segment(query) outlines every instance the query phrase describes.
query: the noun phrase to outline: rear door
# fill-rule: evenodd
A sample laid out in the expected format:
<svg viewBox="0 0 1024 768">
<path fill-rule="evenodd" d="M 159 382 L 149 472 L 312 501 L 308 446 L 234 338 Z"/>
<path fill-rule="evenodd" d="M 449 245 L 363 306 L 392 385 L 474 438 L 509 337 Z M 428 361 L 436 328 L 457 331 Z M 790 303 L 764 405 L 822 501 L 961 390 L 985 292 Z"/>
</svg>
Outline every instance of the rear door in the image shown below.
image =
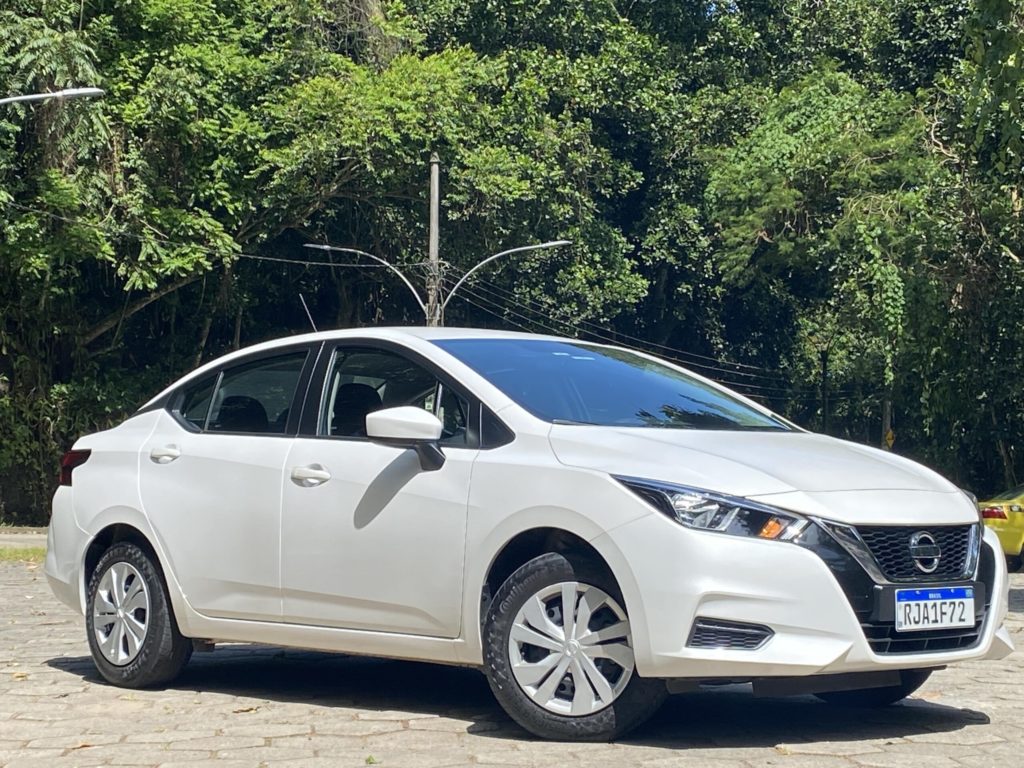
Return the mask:
<svg viewBox="0 0 1024 768">
<path fill-rule="evenodd" d="M 141 492 L 144 508 L 168 556 L 172 570 L 192 608 L 208 616 L 279 621 L 281 610 L 279 581 L 280 505 L 283 467 L 297 428 L 298 416 L 313 360 L 314 348 L 304 345 L 273 350 L 233 363 L 200 380 L 185 385 L 171 399 L 140 457 Z"/>
</svg>

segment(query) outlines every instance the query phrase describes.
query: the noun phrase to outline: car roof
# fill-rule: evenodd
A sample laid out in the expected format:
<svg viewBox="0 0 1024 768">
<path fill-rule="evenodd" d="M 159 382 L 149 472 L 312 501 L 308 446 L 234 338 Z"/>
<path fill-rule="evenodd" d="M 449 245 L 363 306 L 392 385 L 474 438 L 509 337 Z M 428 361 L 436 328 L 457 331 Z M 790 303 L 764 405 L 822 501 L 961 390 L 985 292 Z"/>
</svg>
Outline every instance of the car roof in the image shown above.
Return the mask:
<svg viewBox="0 0 1024 768">
<path fill-rule="evenodd" d="M 235 359 L 247 357 L 251 354 L 299 344 L 338 340 L 349 338 L 390 340 L 394 341 L 413 340 L 435 341 L 461 339 L 516 339 L 578 341 L 562 337 L 521 332 L 471 328 L 411 326 L 371 326 L 314 332 L 280 337 L 244 347 L 211 360 L 182 376 L 144 404 L 142 410 L 146 409 L 163 398 L 172 390 L 187 382 L 202 377 L 208 370 L 219 367 Z"/>
<path fill-rule="evenodd" d="M 304 342 L 333 340 L 349 338 L 373 338 L 397 340 L 403 337 L 434 341 L 461 339 L 536 339 L 579 341 L 563 337 L 522 332 L 459 327 L 393 326 L 369 326 L 363 327 L 322 331 L 278 338 L 244 348 L 247 352 Z"/>
</svg>

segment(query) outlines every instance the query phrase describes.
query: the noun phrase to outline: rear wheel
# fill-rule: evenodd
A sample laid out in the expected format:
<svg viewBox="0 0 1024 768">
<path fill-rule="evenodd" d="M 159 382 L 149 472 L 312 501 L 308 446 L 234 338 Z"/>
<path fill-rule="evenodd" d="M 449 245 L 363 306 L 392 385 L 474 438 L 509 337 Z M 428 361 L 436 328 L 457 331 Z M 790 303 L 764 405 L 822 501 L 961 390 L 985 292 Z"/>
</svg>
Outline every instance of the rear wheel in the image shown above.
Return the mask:
<svg viewBox="0 0 1024 768">
<path fill-rule="evenodd" d="M 165 683 L 177 676 L 191 655 L 192 645 L 178 630 L 161 573 L 149 555 L 141 547 L 129 542 L 122 542 L 111 547 L 100 559 L 88 585 L 86 616 L 88 640 L 94 662 L 99 672 L 107 681 L 123 687 L 138 688 Z"/>
<path fill-rule="evenodd" d="M 855 707 L 881 707 L 890 705 L 905 698 L 920 688 L 931 675 L 932 669 L 911 669 L 900 671 L 901 683 L 893 686 L 843 691 L 823 692 L 814 695 L 818 698 L 830 704 Z"/>
<path fill-rule="evenodd" d="M 484 623 L 484 654 L 487 676 L 493 693 L 506 712 L 525 729 L 544 738 L 580 741 L 606 741 L 620 736 L 649 718 L 658 708 L 667 694 L 663 680 L 643 679 L 636 674 L 629 622 L 617 585 L 605 569 L 586 562 L 572 562 L 561 554 L 544 554 L 524 564 L 506 580 L 491 603 Z"/>
</svg>

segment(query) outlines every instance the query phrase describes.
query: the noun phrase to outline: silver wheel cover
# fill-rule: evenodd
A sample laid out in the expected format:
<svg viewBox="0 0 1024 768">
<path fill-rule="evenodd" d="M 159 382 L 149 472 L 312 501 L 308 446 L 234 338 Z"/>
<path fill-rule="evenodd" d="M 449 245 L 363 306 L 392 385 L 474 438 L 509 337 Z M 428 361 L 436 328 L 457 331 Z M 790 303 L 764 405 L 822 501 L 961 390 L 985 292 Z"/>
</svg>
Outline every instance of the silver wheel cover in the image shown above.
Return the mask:
<svg viewBox="0 0 1024 768">
<path fill-rule="evenodd" d="M 518 685 L 533 702 L 547 711 L 558 715 L 583 716 L 598 712 L 611 704 L 627 686 L 634 670 L 634 656 L 630 643 L 629 623 L 624 610 L 607 593 L 596 587 L 576 582 L 564 582 L 543 589 L 529 598 L 516 615 L 510 632 L 508 649 L 511 671 Z"/>
<path fill-rule="evenodd" d="M 117 666 L 127 665 L 137 657 L 145 640 L 148 631 L 150 614 L 150 597 L 145 581 L 137 569 L 127 562 L 116 562 L 109 567 L 100 580 L 94 596 L 92 613 L 94 634 L 101 653 L 107 662 Z"/>
</svg>

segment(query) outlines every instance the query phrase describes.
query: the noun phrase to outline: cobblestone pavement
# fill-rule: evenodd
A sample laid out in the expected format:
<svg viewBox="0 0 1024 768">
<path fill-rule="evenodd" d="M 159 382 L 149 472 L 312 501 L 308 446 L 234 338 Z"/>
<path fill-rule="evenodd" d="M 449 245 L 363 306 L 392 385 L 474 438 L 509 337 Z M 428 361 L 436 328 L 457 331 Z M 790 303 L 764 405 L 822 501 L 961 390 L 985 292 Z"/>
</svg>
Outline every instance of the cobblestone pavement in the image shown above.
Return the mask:
<svg viewBox="0 0 1024 768">
<path fill-rule="evenodd" d="M 613 744 L 551 744 L 529 738 L 501 713 L 480 673 L 470 670 L 241 645 L 221 646 L 214 653 L 197 654 L 179 680 L 167 690 L 129 691 L 101 684 L 88 657 L 82 619 L 53 598 L 39 566 L 0 563 L 0 766 L 37 766 L 342 766 L 382 765 L 386 768 L 442 768 L 446 766 L 579 766 L 602 768 L 681 766 L 816 768 L 874 766 L 946 768 L 1024 765 L 1024 652 L 999 662 L 973 662 L 936 673 L 912 701 L 884 710 L 842 710 L 809 698 L 756 699 L 742 686 L 672 697 L 655 719 L 624 741 Z M 1013 576 L 1011 619 L 1018 646 L 1024 646 L 1024 573 Z"/>
</svg>

